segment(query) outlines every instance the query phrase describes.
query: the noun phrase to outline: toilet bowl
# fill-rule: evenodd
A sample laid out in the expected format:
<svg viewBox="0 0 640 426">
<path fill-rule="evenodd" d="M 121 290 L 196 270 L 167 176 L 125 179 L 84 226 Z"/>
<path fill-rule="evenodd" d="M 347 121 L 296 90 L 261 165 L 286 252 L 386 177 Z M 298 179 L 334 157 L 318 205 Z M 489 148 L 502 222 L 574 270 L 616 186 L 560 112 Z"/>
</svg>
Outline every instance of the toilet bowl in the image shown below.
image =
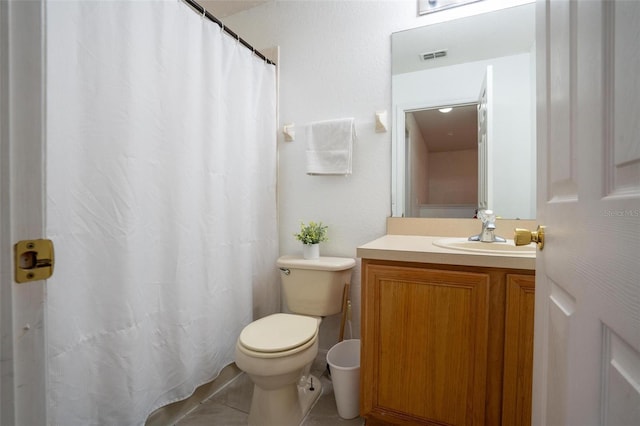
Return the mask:
<svg viewBox="0 0 640 426">
<path fill-rule="evenodd" d="M 236 343 L 236 365 L 249 376 L 255 385 L 249 417 L 249 425 L 279 426 L 298 425 L 310 407 L 321 393 L 320 381 L 312 376 L 304 377 L 309 386 L 299 386 L 300 379 L 308 369 L 318 353 L 318 328 L 320 319 L 292 314 L 273 314 L 252 323 L 244 329 Z M 309 390 L 312 379 L 314 383 L 313 390 Z"/>
<path fill-rule="evenodd" d="M 294 256 L 284 256 L 278 259 L 283 285 L 283 292 L 287 306 L 292 313 L 276 313 L 254 321 L 243 329 L 236 342 L 235 359 L 236 365 L 250 377 L 254 384 L 253 394 L 248 422 L 249 426 L 298 426 L 321 393 L 321 382 L 309 373 L 311 365 L 318 353 L 318 334 L 321 317 L 341 312 L 342 292 L 346 283 L 350 280 L 351 270 L 355 265 L 355 259 L 328 257 L 312 260 L 307 260 Z"/>
</svg>

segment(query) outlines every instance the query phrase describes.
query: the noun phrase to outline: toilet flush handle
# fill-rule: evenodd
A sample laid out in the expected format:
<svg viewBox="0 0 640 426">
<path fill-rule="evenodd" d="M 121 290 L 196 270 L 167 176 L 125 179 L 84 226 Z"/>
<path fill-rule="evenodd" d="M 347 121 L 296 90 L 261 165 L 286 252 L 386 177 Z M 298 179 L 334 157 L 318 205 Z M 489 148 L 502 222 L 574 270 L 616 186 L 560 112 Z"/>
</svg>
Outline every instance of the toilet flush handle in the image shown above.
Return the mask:
<svg viewBox="0 0 640 426">
<path fill-rule="evenodd" d="M 282 271 L 285 275 L 290 275 L 291 272 L 290 271 L 288 268 L 279 268 L 281 272 Z"/>
</svg>

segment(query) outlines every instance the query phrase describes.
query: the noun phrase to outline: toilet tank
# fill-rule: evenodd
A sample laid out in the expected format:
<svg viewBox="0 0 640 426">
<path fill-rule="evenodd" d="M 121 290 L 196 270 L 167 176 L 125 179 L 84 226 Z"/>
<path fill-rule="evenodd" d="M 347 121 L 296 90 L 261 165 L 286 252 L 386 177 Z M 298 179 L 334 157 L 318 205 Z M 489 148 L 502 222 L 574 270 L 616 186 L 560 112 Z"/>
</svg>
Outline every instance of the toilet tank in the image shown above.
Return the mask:
<svg viewBox="0 0 640 426">
<path fill-rule="evenodd" d="M 341 312 L 343 295 L 345 284 L 350 282 L 352 269 L 355 265 L 355 260 L 351 258 L 331 257 L 321 257 L 317 259 L 307 259 L 297 256 L 283 256 L 278 259 L 277 264 L 281 272 L 282 290 L 287 307 L 291 312 L 304 315 L 319 316 L 328 316 Z"/>
</svg>

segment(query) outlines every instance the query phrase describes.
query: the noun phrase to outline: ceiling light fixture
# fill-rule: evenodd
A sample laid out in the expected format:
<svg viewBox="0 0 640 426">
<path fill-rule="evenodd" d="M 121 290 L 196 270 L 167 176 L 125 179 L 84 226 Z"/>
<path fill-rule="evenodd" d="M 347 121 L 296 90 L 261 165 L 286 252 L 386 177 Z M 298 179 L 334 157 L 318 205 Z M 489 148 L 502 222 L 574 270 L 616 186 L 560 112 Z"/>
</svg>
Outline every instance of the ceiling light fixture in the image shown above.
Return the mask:
<svg viewBox="0 0 640 426">
<path fill-rule="evenodd" d="M 450 107 L 446 107 L 448 108 L 441 108 L 438 110 L 442 113 L 447 113 L 451 111 L 453 109 Z"/>
</svg>

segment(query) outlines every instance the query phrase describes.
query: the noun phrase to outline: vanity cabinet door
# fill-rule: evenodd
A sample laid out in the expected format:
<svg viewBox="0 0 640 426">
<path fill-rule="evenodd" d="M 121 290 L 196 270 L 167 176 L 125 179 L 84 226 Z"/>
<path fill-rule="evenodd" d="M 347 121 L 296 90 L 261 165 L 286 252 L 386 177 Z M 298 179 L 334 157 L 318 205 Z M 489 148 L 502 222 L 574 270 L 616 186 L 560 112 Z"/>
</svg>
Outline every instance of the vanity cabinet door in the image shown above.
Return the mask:
<svg viewBox="0 0 640 426">
<path fill-rule="evenodd" d="M 361 412 L 367 419 L 367 424 L 482 425 L 485 419 L 490 274 L 370 263 L 366 258 L 363 262 L 362 316 L 361 401 Z"/>
<path fill-rule="evenodd" d="M 532 382 L 535 285 L 535 275 L 525 275 L 507 274 L 506 279 L 505 341 L 504 348 L 503 397 L 502 412 L 502 425 L 527 426 L 531 424 Z"/>
</svg>

